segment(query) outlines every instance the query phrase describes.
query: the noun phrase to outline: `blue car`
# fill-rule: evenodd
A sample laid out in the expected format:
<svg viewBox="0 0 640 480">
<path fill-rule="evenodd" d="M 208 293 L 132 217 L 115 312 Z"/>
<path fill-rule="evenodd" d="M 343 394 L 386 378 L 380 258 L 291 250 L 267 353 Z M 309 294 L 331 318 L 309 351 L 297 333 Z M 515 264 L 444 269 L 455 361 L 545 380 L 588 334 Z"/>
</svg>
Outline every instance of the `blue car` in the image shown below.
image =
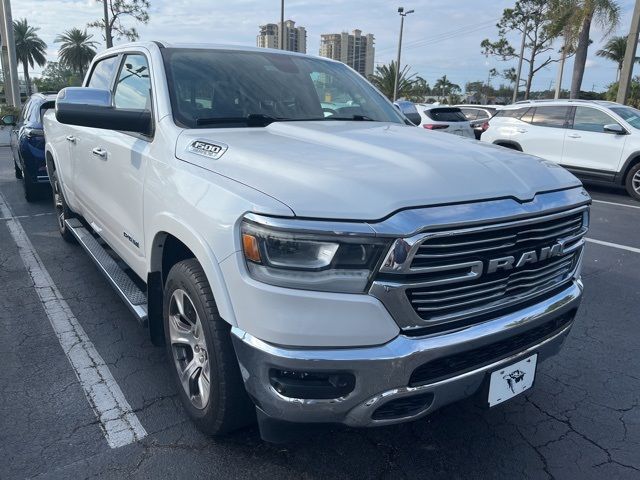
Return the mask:
<svg viewBox="0 0 640 480">
<path fill-rule="evenodd" d="M 12 115 L 5 115 L 2 119 L 2 124 L 11 125 L 10 143 L 14 162 L 16 179 L 24 178 L 25 199 L 29 202 L 33 201 L 41 196 L 41 192 L 50 186 L 45 161 L 45 140 L 42 122 L 42 116 L 47 109 L 54 108 L 55 104 L 56 94 L 46 92 L 33 94 L 23 107 L 17 119 Z"/>
</svg>

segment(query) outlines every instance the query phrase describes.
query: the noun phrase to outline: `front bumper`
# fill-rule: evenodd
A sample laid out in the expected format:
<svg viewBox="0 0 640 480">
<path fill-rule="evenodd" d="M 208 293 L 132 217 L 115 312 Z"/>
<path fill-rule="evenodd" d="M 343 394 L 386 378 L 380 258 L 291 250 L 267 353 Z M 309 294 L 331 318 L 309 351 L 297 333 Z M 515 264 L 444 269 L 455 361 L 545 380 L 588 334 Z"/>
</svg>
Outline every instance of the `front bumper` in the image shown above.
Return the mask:
<svg viewBox="0 0 640 480">
<path fill-rule="evenodd" d="M 412 337 L 400 335 L 386 344 L 374 347 L 322 349 L 292 349 L 267 343 L 237 328 L 232 328 L 232 337 L 246 389 L 260 410 L 270 418 L 291 422 L 312 423 L 338 423 L 359 427 L 391 424 L 417 419 L 445 405 L 473 395 L 483 386 L 488 375 L 502 365 L 509 364 L 537 352 L 539 362 L 558 352 L 572 325 L 574 316 L 581 299 L 583 285 L 577 279 L 564 289 L 541 302 L 495 319 L 452 332 L 424 337 Z M 304 372 L 343 372 L 355 375 L 355 388 L 341 398 L 328 399 L 306 399 L 286 397 L 277 392 L 269 381 L 271 369 Z M 545 335 L 518 349 L 489 358 L 485 356 L 480 363 L 434 380 L 430 383 L 411 386 L 412 375 L 418 366 L 429 368 L 430 362 L 437 362 L 467 352 L 477 352 L 503 345 L 532 331 L 545 331 Z M 376 414 L 382 406 L 399 399 L 419 396 L 429 399 L 422 408 L 404 415 L 381 419 Z M 550 332 L 542 327 L 562 318 L 561 327 Z"/>
</svg>

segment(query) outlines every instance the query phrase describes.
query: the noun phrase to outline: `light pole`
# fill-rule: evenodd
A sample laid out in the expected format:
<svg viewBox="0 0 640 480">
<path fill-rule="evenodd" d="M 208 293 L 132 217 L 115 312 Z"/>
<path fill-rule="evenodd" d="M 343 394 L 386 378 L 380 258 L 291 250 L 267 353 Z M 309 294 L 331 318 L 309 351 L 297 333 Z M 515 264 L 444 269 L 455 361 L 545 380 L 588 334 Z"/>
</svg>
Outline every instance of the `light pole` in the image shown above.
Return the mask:
<svg viewBox="0 0 640 480">
<path fill-rule="evenodd" d="M 633 68 L 636 55 L 638 41 L 640 30 L 640 0 L 636 0 L 636 2 L 632 18 L 631 26 L 629 34 L 627 38 L 627 45 L 622 70 L 619 77 L 619 85 L 616 102 L 623 104 L 627 101 L 628 96 L 632 79 Z"/>
<path fill-rule="evenodd" d="M 284 44 L 285 46 L 284 39 L 284 0 L 281 0 L 281 9 L 280 22 L 279 43 L 279 47 L 282 51 L 283 50 L 285 49 Z"/>
<path fill-rule="evenodd" d="M 400 76 L 400 66 L 401 54 L 402 42 L 403 30 L 404 18 L 409 14 L 414 13 L 414 10 L 410 10 L 405 12 L 403 7 L 399 7 L 398 12 L 401 17 L 401 21 L 399 39 L 397 58 L 396 67 L 396 73 L 394 81 L 393 100 L 395 102 L 397 98 L 399 78 Z"/>
</svg>

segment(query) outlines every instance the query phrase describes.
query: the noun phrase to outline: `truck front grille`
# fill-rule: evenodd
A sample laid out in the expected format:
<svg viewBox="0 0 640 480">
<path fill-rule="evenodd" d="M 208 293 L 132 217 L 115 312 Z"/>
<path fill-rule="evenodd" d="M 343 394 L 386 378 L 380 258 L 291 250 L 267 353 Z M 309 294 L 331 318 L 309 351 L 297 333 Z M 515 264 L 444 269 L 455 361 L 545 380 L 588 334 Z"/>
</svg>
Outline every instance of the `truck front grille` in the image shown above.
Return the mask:
<svg viewBox="0 0 640 480">
<path fill-rule="evenodd" d="M 578 266 L 588 225 L 588 206 L 510 221 L 497 221 L 492 224 L 422 233 L 412 239 L 396 241 L 406 244 L 407 252 L 404 263 L 379 274 L 376 295 L 383 300 L 395 318 L 413 316 L 414 322 L 403 320 L 406 330 L 413 330 L 413 334 L 421 334 L 426 328 L 440 331 L 485 320 L 489 316 L 496 316 L 520 303 L 529 302 L 550 292 L 571 281 Z"/>
</svg>

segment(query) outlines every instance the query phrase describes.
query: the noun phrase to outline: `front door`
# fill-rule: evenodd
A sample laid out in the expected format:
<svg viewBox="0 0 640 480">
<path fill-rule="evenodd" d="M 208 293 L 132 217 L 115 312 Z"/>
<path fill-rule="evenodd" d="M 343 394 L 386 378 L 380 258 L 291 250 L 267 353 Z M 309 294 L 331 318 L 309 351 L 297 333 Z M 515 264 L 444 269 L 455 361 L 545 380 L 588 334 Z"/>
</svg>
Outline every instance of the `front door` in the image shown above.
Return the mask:
<svg viewBox="0 0 640 480">
<path fill-rule="evenodd" d="M 611 176 L 619 171 L 627 135 L 608 133 L 604 131 L 604 126 L 610 124 L 617 124 L 618 122 L 605 112 L 596 108 L 587 106 L 576 106 L 573 118 L 573 127 L 567 131 L 563 156 L 561 164 L 580 173 L 580 169 L 585 169 L 585 174 L 591 174 L 597 177 L 600 172 Z"/>
<path fill-rule="evenodd" d="M 143 135 L 113 130 L 92 129 L 92 134 L 88 139 L 92 163 L 95 169 L 92 195 L 90 206 L 95 215 L 93 220 L 101 235 L 122 258 L 139 274 L 144 274 L 143 196 L 145 172 L 149 159 L 152 139 Z M 152 110 L 151 101 L 151 86 L 149 66 L 146 57 L 140 53 L 124 54 L 113 87 L 113 101 L 115 109 L 142 110 Z"/>
</svg>

